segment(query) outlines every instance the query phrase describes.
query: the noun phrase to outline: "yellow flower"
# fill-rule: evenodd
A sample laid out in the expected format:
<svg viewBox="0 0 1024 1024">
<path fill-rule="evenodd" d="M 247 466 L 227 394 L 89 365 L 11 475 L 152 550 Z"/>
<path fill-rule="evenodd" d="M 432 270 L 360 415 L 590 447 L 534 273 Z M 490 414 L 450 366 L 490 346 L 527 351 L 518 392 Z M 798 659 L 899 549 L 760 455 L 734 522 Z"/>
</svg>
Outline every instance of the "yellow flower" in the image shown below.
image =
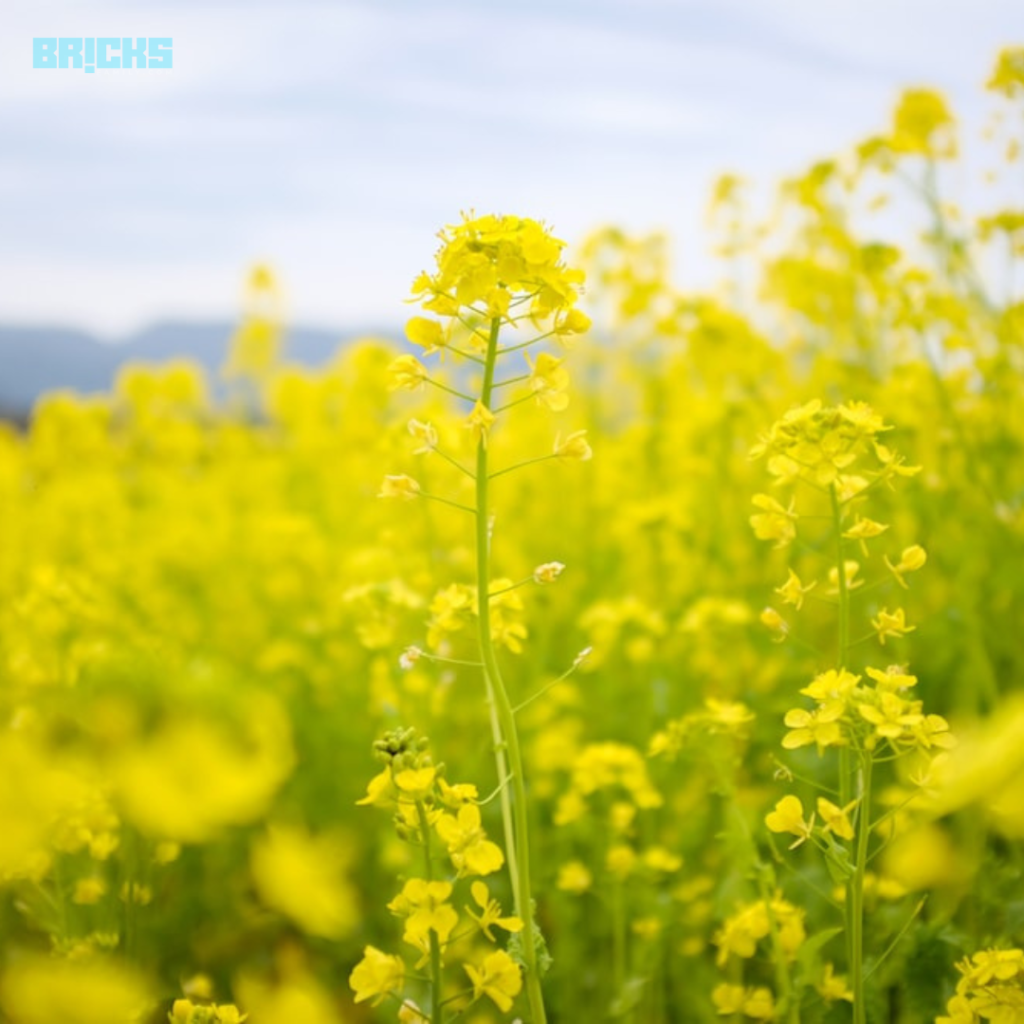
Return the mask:
<svg viewBox="0 0 1024 1024">
<path fill-rule="evenodd" d="M 444 641 L 448 634 L 457 632 L 464 628 L 475 608 L 476 595 L 474 590 L 463 584 L 451 584 L 436 593 L 432 599 L 429 608 L 431 615 L 428 625 L 428 644 L 436 650 Z"/>
<path fill-rule="evenodd" d="M 465 969 L 473 984 L 475 1000 L 487 995 L 502 1012 L 508 1012 L 522 987 L 522 980 L 520 968 L 504 950 L 498 950 L 485 957 L 479 968 L 467 963 Z"/>
<path fill-rule="evenodd" d="M 561 575 L 565 568 L 565 564 L 558 562 L 550 562 L 537 566 L 534 570 L 532 576 L 533 580 L 539 584 L 549 584 L 555 581 Z"/>
<path fill-rule="evenodd" d="M 413 1000 L 407 999 L 402 1004 L 398 1011 L 397 1019 L 400 1024 L 422 1024 L 430 1018 L 426 1015 Z"/>
<path fill-rule="evenodd" d="M 980 987 L 988 985 L 995 981 L 1007 981 L 1024 974 L 1024 951 L 1018 949 L 998 950 L 992 949 L 975 953 L 970 959 L 969 964 L 962 967 L 961 972 L 969 985 Z"/>
<path fill-rule="evenodd" d="M 888 530 L 890 526 L 862 517 L 858 517 L 855 523 L 843 533 L 843 538 L 861 540 L 873 538 Z"/>
<path fill-rule="evenodd" d="M 711 994 L 712 1001 L 719 1015 L 727 1016 L 742 1013 L 747 993 L 746 989 L 741 985 L 722 983 L 715 987 Z"/>
<path fill-rule="evenodd" d="M 917 684 L 917 678 L 906 673 L 900 666 L 894 665 L 887 667 L 884 671 L 870 667 L 866 669 L 867 674 L 875 681 L 878 689 L 883 690 L 895 691 L 912 688 Z"/>
<path fill-rule="evenodd" d="M 390 770 L 386 768 L 381 772 L 372 778 L 368 784 L 366 796 L 356 801 L 357 805 L 385 807 L 390 806 L 394 801 L 396 794 Z"/>
<path fill-rule="evenodd" d="M 101 877 L 91 876 L 76 881 L 72 897 L 74 903 L 80 905 L 90 905 L 98 903 L 107 891 L 107 884 Z"/>
<path fill-rule="evenodd" d="M 406 323 L 405 330 L 406 336 L 412 343 L 423 347 L 425 355 L 430 355 L 443 349 L 447 343 L 442 326 L 438 321 L 418 316 L 414 316 Z"/>
<path fill-rule="evenodd" d="M 442 945 L 447 942 L 452 931 L 458 922 L 458 912 L 447 902 L 453 892 L 451 883 L 443 881 L 428 881 L 414 877 L 406 882 L 401 893 L 388 904 L 388 909 L 398 915 L 406 918 L 403 940 L 429 953 L 429 932 L 433 931 Z"/>
<path fill-rule="evenodd" d="M 382 484 L 378 497 L 385 498 L 395 498 L 405 500 L 412 500 L 421 494 L 420 484 L 414 479 L 405 474 L 401 475 L 386 475 Z"/>
<path fill-rule="evenodd" d="M 798 610 L 802 609 L 804 595 L 816 586 L 816 580 L 805 586 L 802 583 L 799 576 L 790 568 L 786 582 L 780 586 L 775 588 L 775 592 L 781 596 L 784 603 L 794 606 Z"/>
<path fill-rule="evenodd" d="M 905 573 L 917 571 L 922 568 L 927 560 L 927 554 L 924 548 L 919 545 L 913 545 L 903 550 L 899 562 L 893 564 L 886 555 L 883 560 L 899 584 L 905 589 L 909 589 L 904 577 Z"/>
<path fill-rule="evenodd" d="M 80 961 L 26 955 L 7 965 L 0 983 L 0 1009 L 8 1020 L 23 1024 L 93 1024 L 99 1021 L 137 1021 L 147 1012 L 153 996 L 134 972 L 127 967 L 97 956 Z"/>
<path fill-rule="evenodd" d="M 411 419 L 408 425 L 409 433 L 420 443 L 420 447 L 413 454 L 426 454 L 437 448 L 438 440 L 437 430 L 432 424 L 415 419 Z"/>
<path fill-rule="evenodd" d="M 860 564 L 854 560 L 844 560 L 845 587 L 848 592 L 863 586 L 864 580 L 858 579 Z M 825 592 L 830 596 L 838 596 L 840 592 L 839 585 L 840 581 L 838 567 L 831 567 L 828 575 L 829 583 L 829 589 Z"/>
<path fill-rule="evenodd" d="M 763 609 L 759 616 L 760 622 L 775 634 L 774 639 L 778 642 L 784 641 L 790 630 L 789 624 L 777 610 L 769 606 Z"/>
<path fill-rule="evenodd" d="M 950 158 L 956 155 L 955 122 L 941 94 L 931 89 L 908 89 L 902 95 L 894 113 L 893 133 L 889 142 L 894 152 L 910 155 L 940 158 Z"/>
<path fill-rule="evenodd" d="M 631 925 L 631 931 L 643 941 L 648 942 L 653 942 L 657 940 L 663 932 L 664 924 L 657 916 L 651 915 L 651 916 L 639 918 L 633 921 Z"/>
<path fill-rule="evenodd" d="M 877 537 L 889 529 L 889 526 L 867 518 L 858 516 L 854 524 L 843 532 L 842 536 L 847 539 L 854 539 L 859 541 L 859 545 L 864 557 L 868 556 L 867 540 Z"/>
<path fill-rule="evenodd" d="M 745 1015 L 753 1019 L 767 1021 L 772 1020 L 775 1016 L 775 1008 L 773 995 L 767 987 L 757 987 L 747 992 L 742 1008 Z"/>
<path fill-rule="evenodd" d="M 619 843 L 614 845 L 608 850 L 606 858 L 606 866 L 609 872 L 620 880 L 627 878 L 632 872 L 637 862 L 637 855 L 630 845 Z"/>
<path fill-rule="evenodd" d="M 460 224 L 448 226 L 440 234 L 442 244 L 436 258 L 437 272 L 432 275 L 421 273 L 413 283 L 413 295 L 426 309 L 444 316 L 455 316 L 461 308 L 483 306 L 488 317 L 507 317 L 513 295 L 529 296 L 528 314 L 536 322 L 557 315 L 556 327 L 562 333 L 573 333 L 584 329 L 584 320 L 569 315 L 575 304 L 583 278 L 582 272 L 568 268 L 560 260 L 565 243 L 551 235 L 542 223 L 527 218 L 487 215 L 480 217 L 468 217 Z"/>
<path fill-rule="evenodd" d="M 769 935 L 772 928 L 768 905 L 763 900 L 741 907 L 725 921 L 712 939 L 719 949 L 715 959 L 718 966 L 724 966 L 731 954 L 747 959 L 755 955 L 758 941 Z M 778 930 L 778 941 L 787 957 L 792 959 L 807 937 L 803 921 L 803 911 L 777 896 L 771 901 L 770 908 Z"/>
<path fill-rule="evenodd" d="M 391 390 L 409 390 L 413 391 L 419 389 L 428 378 L 428 373 L 425 367 L 412 355 L 402 355 L 393 360 L 388 368 L 389 380 L 389 386 Z"/>
<path fill-rule="evenodd" d="M 569 375 L 562 365 L 564 361 L 546 352 L 538 353 L 536 364 L 527 355 L 526 359 L 531 371 L 528 383 L 538 402 L 553 411 L 563 411 L 569 405 L 569 397 L 566 392 L 569 382 Z"/>
<path fill-rule="evenodd" d="M 523 922 L 516 916 L 504 917 L 498 902 L 490 897 L 489 889 L 485 883 L 478 881 L 474 881 L 471 886 L 471 893 L 474 901 L 482 910 L 479 914 L 467 907 L 467 911 L 490 941 L 495 941 L 491 928 L 496 925 L 509 932 L 519 932 L 523 927 Z"/>
<path fill-rule="evenodd" d="M 173 1024 L 192 1024 L 194 1012 L 197 1008 L 189 999 L 178 999 L 173 1002 L 171 1010 L 168 1015 L 168 1020 Z"/>
<path fill-rule="evenodd" d="M 394 777 L 394 782 L 402 797 L 414 802 L 422 799 L 429 794 L 433 787 L 436 775 L 436 768 L 431 766 L 415 769 L 405 769 L 396 773 Z"/>
<path fill-rule="evenodd" d="M 254 885 L 264 905 L 285 914 L 307 934 L 336 939 L 351 931 L 358 922 L 358 895 L 343 873 L 344 859 L 343 847 L 331 836 L 311 836 L 302 828 L 280 825 L 270 827 L 266 835 L 254 843 L 251 856 L 251 866 Z"/>
<path fill-rule="evenodd" d="M 817 800 L 817 810 L 825 824 L 825 831 L 830 831 L 841 838 L 851 841 L 854 837 L 854 831 L 847 814 L 858 804 L 856 800 L 841 808 L 824 798 L 820 797 Z"/>
<path fill-rule="evenodd" d="M 824 408 L 818 399 L 792 409 L 773 425 L 769 433 L 750 451 L 753 458 L 769 454 L 768 469 L 782 484 L 802 479 L 820 488 L 834 486 L 840 490 L 845 488 L 843 472 L 863 457 L 877 434 L 890 428 L 865 403 L 850 403 L 832 408 Z"/>
<path fill-rule="evenodd" d="M 273 983 L 251 973 L 244 973 L 237 978 L 236 986 L 240 1000 L 258 1011 L 257 1024 L 264 1021 L 298 1024 L 343 1024 L 333 993 L 306 971 L 292 961 L 286 976 Z M 396 957 L 391 959 L 397 961 L 396 969 L 401 969 L 401 961 Z M 384 1000 L 386 990 L 375 1003 Z M 364 982 L 372 982 L 371 978 L 363 978 Z M 363 998 L 369 998 L 370 993 L 366 993 Z"/>
<path fill-rule="evenodd" d="M 876 631 L 879 641 L 884 645 L 887 637 L 902 638 L 917 627 L 907 625 L 905 621 L 905 610 L 897 607 L 891 614 L 887 609 L 881 609 L 876 618 L 871 620 L 872 628 Z"/>
<path fill-rule="evenodd" d="M 775 1000 L 768 988 L 745 988 L 741 985 L 731 985 L 724 982 L 712 991 L 711 998 L 720 1017 L 730 1017 L 735 1014 L 743 1014 L 756 1020 L 769 1021 L 775 1017 Z"/>
<path fill-rule="evenodd" d="M 1007 98 L 1013 98 L 1018 95 L 1024 95 L 1024 47 L 1016 46 L 1003 48 L 998 56 L 992 75 L 986 84 L 986 88 L 1000 93 Z"/>
<path fill-rule="evenodd" d="M 249 721 L 232 732 L 208 719 L 188 718 L 169 720 L 155 733 L 122 749 L 115 772 L 123 808 L 142 830 L 162 838 L 188 842 L 208 841 L 223 826 L 248 823 L 262 819 L 272 798 L 292 770 L 293 759 L 288 722 L 281 707 L 268 694 L 258 700 L 250 697 Z"/>
<path fill-rule="evenodd" d="M 560 337 L 576 334 L 583 334 L 591 328 L 591 319 L 580 310 L 574 308 L 557 314 L 554 327 L 554 333 Z"/>
<path fill-rule="evenodd" d="M 371 998 L 373 1006 L 379 1005 L 391 993 L 400 993 L 404 985 L 405 966 L 399 957 L 387 954 L 372 946 L 365 946 L 363 959 L 352 970 L 349 980 L 350 987 L 354 990 L 356 1004 Z"/>
<path fill-rule="evenodd" d="M 489 432 L 495 421 L 496 417 L 481 401 L 477 400 L 472 411 L 466 418 L 465 425 L 473 434 L 476 440 L 486 446 Z"/>
<path fill-rule="evenodd" d="M 839 670 L 831 669 L 816 676 L 808 686 L 800 690 L 800 693 L 822 702 L 833 700 L 844 700 L 852 691 L 861 679 L 860 675 L 854 675 L 844 669 Z"/>
<path fill-rule="evenodd" d="M 912 477 L 921 471 L 921 466 L 909 466 L 905 464 L 905 459 L 885 446 L 876 443 L 874 447 L 876 455 L 883 466 L 883 475 L 887 480 L 894 476 Z"/>
<path fill-rule="evenodd" d="M 441 802 L 448 806 L 456 809 L 466 803 L 475 802 L 478 798 L 478 789 L 474 784 L 464 783 L 450 784 L 440 777 L 437 781 Z"/>
<path fill-rule="evenodd" d="M 788 749 L 794 749 L 813 743 L 817 745 L 819 755 L 823 753 L 825 747 L 843 745 L 844 741 L 839 721 L 843 714 L 843 704 L 839 701 L 829 701 L 813 712 L 800 709 L 792 709 L 785 715 L 784 722 L 791 731 L 782 739 L 782 746 Z"/>
<path fill-rule="evenodd" d="M 924 715 L 922 721 L 912 726 L 911 730 L 918 746 L 926 750 L 936 747 L 940 749 L 951 749 L 957 745 L 956 738 L 952 735 L 948 722 L 941 716 L 933 714 Z"/>
<path fill-rule="evenodd" d="M 805 820 L 802 803 L 798 797 L 791 795 L 787 795 L 776 804 L 775 809 L 766 816 L 765 822 L 770 831 L 777 833 L 790 833 L 797 837 L 796 841 L 790 845 L 789 849 L 794 849 L 810 838 L 813 832 L 813 815 L 810 821 Z"/>
<path fill-rule="evenodd" d="M 557 457 L 570 460 L 586 461 L 592 458 L 592 450 L 587 440 L 587 430 L 580 430 L 570 433 L 563 441 L 557 436 L 554 447 L 554 453 Z"/>
<path fill-rule="evenodd" d="M 901 739 L 910 729 L 923 723 L 924 717 L 919 711 L 920 703 L 906 701 L 893 692 L 881 691 L 877 693 L 877 703 L 871 704 L 866 702 L 858 704 L 858 711 L 864 719 L 875 726 L 875 737 L 893 740 Z"/>
<path fill-rule="evenodd" d="M 580 895 L 591 888 L 593 881 L 592 873 L 581 861 L 571 861 L 560 867 L 556 883 L 558 889 L 577 895 Z"/>
<path fill-rule="evenodd" d="M 741 702 L 716 700 L 708 697 L 705 701 L 706 721 L 713 731 L 723 731 L 743 734 L 745 726 L 754 721 L 756 716 L 753 711 Z"/>
<path fill-rule="evenodd" d="M 630 833 L 636 817 L 637 809 L 630 801 L 615 801 L 608 812 L 608 818 L 613 832 L 621 834 Z"/>
<path fill-rule="evenodd" d="M 247 1014 L 241 1014 L 237 1007 L 231 1004 L 194 1005 L 189 999 L 179 999 L 174 1001 L 167 1019 L 173 1024 L 240 1024 L 249 1018 Z"/>
<path fill-rule="evenodd" d="M 777 499 L 765 494 L 755 494 L 751 502 L 762 511 L 751 516 L 749 520 L 757 538 L 764 540 L 775 540 L 777 549 L 786 546 L 795 539 L 797 514 L 795 513 L 792 500 L 788 508 L 782 505 Z"/>
<path fill-rule="evenodd" d="M 504 855 L 499 847 L 487 839 L 481 824 L 481 814 L 478 806 L 467 803 L 460 807 L 456 815 L 440 814 L 436 824 L 437 833 L 445 844 L 460 877 L 468 875 L 487 875 L 499 870 L 504 862 Z"/>
<path fill-rule="evenodd" d="M 645 851 L 642 857 L 643 864 L 650 870 L 661 873 L 671 874 L 678 871 L 682 867 L 683 859 L 662 846 L 652 846 Z"/>
<path fill-rule="evenodd" d="M 840 1000 L 853 1001 L 853 994 L 848 985 L 845 976 L 834 974 L 834 969 L 832 963 L 825 963 L 822 977 L 815 987 L 822 998 L 826 1003 Z"/>
</svg>

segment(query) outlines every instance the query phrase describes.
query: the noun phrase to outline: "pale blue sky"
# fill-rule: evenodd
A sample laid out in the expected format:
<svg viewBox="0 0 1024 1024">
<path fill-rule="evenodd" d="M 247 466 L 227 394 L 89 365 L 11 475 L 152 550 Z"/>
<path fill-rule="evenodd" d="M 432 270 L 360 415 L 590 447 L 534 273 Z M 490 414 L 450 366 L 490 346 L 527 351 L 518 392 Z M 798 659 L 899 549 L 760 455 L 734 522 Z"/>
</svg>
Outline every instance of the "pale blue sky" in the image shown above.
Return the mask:
<svg viewBox="0 0 1024 1024">
<path fill-rule="evenodd" d="M 520 3 L 402 0 L 358 3 L 298 0 L 284 2 L 4 0 L 0 10 L 0 322 L 59 323 L 117 335 L 159 318 L 233 317 L 243 269 L 255 259 L 269 259 L 283 275 L 293 320 L 336 327 L 400 322 L 409 280 L 432 258 L 435 231 L 464 209 L 521 213 L 546 219 L 570 241 L 602 222 L 636 230 L 667 227 L 675 236 L 681 280 L 699 280 L 707 273 L 701 224 L 708 188 L 717 171 L 733 169 L 767 184 L 885 124 L 898 88 L 921 83 L 942 87 L 969 123 L 980 125 L 985 100 L 980 89 L 999 45 L 1024 42 L 1024 5 L 1018 0 L 532 0 Z M 31 41 L 34 35 L 160 35 L 174 38 L 173 71 L 33 71 Z"/>
</svg>

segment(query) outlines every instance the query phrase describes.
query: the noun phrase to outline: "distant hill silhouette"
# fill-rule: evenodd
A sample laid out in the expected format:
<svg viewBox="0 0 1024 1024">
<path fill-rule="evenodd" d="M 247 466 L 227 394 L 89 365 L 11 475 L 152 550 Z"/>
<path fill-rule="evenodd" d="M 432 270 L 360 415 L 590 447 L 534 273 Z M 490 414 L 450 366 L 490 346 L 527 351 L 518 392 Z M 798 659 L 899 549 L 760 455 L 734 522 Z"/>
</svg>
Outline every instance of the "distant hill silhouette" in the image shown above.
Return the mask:
<svg viewBox="0 0 1024 1024">
<path fill-rule="evenodd" d="M 24 421 L 38 396 L 53 389 L 69 389 L 85 394 L 109 389 L 121 364 L 132 361 L 159 362 L 186 357 L 203 365 L 211 375 L 216 375 L 224 361 L 230 337 L 237 326 L 232 323 L 204 323 L 167 321 L 150 326 L 117 343 L 105 343 L 87 332 L 57 327 L 0 325 L 0 417 Z M 316 366 L 328 361 L 339 347 L 356 337 L 397 335 L 395 331 L 335 331 L 297 326 L 286 331 L 285 358 L 289 361 Z"/>
</svg>

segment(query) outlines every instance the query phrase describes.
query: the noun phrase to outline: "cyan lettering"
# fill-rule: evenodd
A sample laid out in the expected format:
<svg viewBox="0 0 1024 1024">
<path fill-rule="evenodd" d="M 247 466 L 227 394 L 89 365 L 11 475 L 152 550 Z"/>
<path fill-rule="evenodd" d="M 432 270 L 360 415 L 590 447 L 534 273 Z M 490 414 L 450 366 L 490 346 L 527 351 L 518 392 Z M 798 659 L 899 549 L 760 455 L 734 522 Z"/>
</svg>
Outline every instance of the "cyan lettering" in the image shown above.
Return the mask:
<svg viewBox="0 0 1024 1024">
<path fill-rule="evenodd" d="M 149 48 L 148 67 L 169 69 L 173 67 L 172 41 L 171 37 L 150 37 L 149 42 Z"/>
<path fill-rule="evenodd" d="M 57 37 L 34 37 L 33 42 L 33 68 L 54 68 L 58 67 L 57 58 Z"/>
<path fill-rule="evenodd" d="M 79 68 L 83 67 L 82 54 L 83 41 L 82 37 L 61 37 L 59 41 L 58 51 L 59 55 L 59 68 L 66 68 L 71 67 Z"/>
<path fill-rule="evenodd" d="M 146 51 L 147 40 L 141 37 L 137 38 L 134 45 L 131 37 L 122 37 L 122 68 L 132 68 L 134 59 L 136 68 L 147 68 Z"/>
<path fill-rule="evenodd" d="M 121 42 L 120 38 L 108 37 L 102 37 L 97 40 L 97 67 L 101 69 L 112 69 L 120 68 L 120 57 L 109 58 L 108 49 L 112 48 L 116 50 L 120 49 Z"/>
</svg>

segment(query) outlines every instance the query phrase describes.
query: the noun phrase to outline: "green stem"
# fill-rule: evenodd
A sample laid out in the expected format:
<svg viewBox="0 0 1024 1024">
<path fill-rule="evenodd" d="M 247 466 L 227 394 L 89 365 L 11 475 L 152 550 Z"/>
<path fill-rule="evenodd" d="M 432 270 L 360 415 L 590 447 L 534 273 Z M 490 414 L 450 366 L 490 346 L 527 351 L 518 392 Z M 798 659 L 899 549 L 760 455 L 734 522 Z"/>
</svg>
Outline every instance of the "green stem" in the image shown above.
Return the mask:
<svg viewBox="0 0 1024 1024">
<path fill-rule="evenodd" d="M 431 929 L 429 933 L 431 983 L 432 990 L 430 1024 L 443 1024 L 441 958 L 439 939 L 437 932 Z M 423 844 L 426 881 L 433 881 L 433 870 L 431 852 L 429 817 L 422 801 L 415 801 L 423 839 Z"/>
<path fill-rule="evenodd" d="M 470 507 L 443 497 L 431 494 L 424 491 L 420 491 L 420 497 L 427 500 L 436 501 L 450 506 L 474 515 L 475 510 Z"/>
<path fill-rule="evenodd" d="M 623 998 L 625 988 L 627 968 L 626 955 L 626 920 L 625 887 L 622 881 L 618 880 L 615 884 L 612 896 L 613 928 L 613 988 L 614 992 L 613 1001 Z"/>
<path fill-rule="evenodd" d="M 838 624 L 837 668 L 841 671 L 846 668 L 849 651 L 850 609 L 850 599 L 845 569 L 845 559 L 843 543 L 842 512 L 836 486 L 833 482 L 829 488 L 834 534 L 836 546 L 837 576 L 837 586 L 839 595 Z M 846 898 L 844 904 L 845 929 L 844 936 L 848 963 L 852 964 L 855 956 L 854 948 L 857 941 L 855 932 L 859 928 L 854 924 L 855 882 L 850 878 L 846 884 Z M 841 746 L 839 752 L 839 786 L 841 806 L 845 806 L 851 801 L 852 783 L 852 770 L 848 746 Z M 855 988 L 855 1000 L 860 1000 L 860 995 Z"/>
<path fill-rule="evenodd" d="M 559 457 L 554 453 L 531 458 L 492 473 L 490 478 L 495 479 L 501 476 L 533 464 L 550 460 Z"/>
<path fill-rule="evenodd" d="M 473 401 L 472 396 L 466 394 L 450 387 L 432 378 L 426 377 L 425 382 L 458 398 L 471 402 Z"/>
<path fill-rule="evenodd" d="M 841 511 L 836 488 L 833 482 L 829 490 L 836 543 L 836 549 L 839 601 L 838 667 L 842 669 L 846 668 L 849 644 L 849 595 L 845 570 L 845 560 L 843 547 Z"/>
<path fill-rule="evenodd" d="M 496 750 L 499 778 L 511 777 L 511 809 L 509 805 L 508 787 L 503 790 L 502 805 L 508 857 L 517 916 L 523 921 L 522 946 L 525 971 L 525 986 L 533 1024 L 547 1024 L 539 977 L 529 857 L 529 818 L 521 752 L 513 709 L 501 675 L 491 635 L 490 614 L 490 520 L 488 500 L 488 452 L 484 437 L 478 442 L 476 476 L 476 539 L 479 643 L 492 714 L 492 724 L 496 726 Z M 491 321 L 480 402 L 490 410 L 501 320 L 495 318 Z M 508 759 L 507 769 L 504 760 L 506 751 Z"/>
<path fill-rule="evenodd" d="M 856 857 L 854 873 L 849 888 L 851 947 L 851 985 L 854 997 L 853 1008 L 854 1024 L 866 1024 L 866 1013 L 864 957 L 864 883 L 867 861 L 867 852 L 871 826 L 870 819 L 870 809 L 872 758 L 870 752 L 862 752 L 860 767 L 860 798 L 856 844 Z"/>
<path fill-rule="evenodd" d="M 506 853 L 515 904 L 518 910 L 518 865 L 516 852 L 511 789 L 509 784 L 511 779 L 508 763 L 507 748 L 503 738 L 502 729 L 494 694 L 494 689 L 486 671 L 482 664 L 487 694 L 487 700 L 498 778 L 497 792 L 501 809 Z"/>
<path fill-rule="evenodd" d="M 457 469 L 469 478 L 473 479 L 473 473 L 452 457 L 435 446 L 432 451 Z"/>
</svg>

